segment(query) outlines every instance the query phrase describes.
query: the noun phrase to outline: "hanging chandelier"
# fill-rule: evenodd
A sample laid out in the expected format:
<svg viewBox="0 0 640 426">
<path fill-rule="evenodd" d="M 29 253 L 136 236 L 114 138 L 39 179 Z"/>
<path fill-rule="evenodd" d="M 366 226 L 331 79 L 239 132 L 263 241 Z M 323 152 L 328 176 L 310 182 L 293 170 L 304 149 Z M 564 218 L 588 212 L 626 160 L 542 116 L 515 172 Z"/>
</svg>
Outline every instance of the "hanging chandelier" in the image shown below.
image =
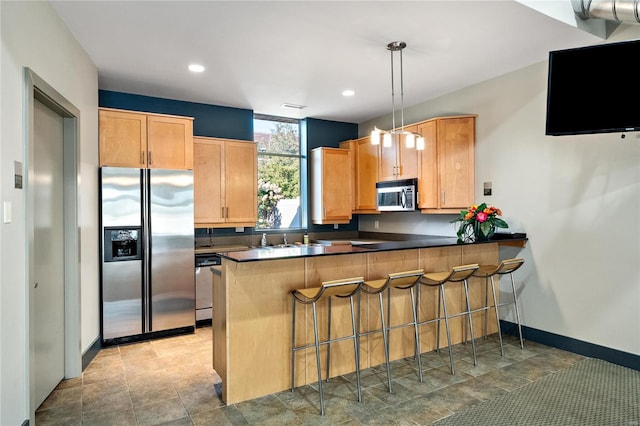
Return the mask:
<svg viewBox="0 0 640 426">
<path fill-rule="evenodd" d="M 391 54 L 391 70 L 392 124 L 393 128 L 389 131 L 381 130 L 374 126 L 371 136 L 371 143 L 374 145 L 379 145 L 382 138 L 382 147 L 392 147 L 394 139 L 398 144 L 400 141 L 400 135 L 404 136 L 404 140 L 407 148 L 414 148 L 418 150 L 424 150 L 425 146 L 424 138 L 420 134 L 412 132 L 405 131 L 404 126 L 403 80 L 403 71 L 402 50 L 406 47 L 406 43 L 401 41 L 395 41 L 388 44 L 387 47 Z M 399 51 L 400 67 L 400 108 L 401 122 L 400 129 L 396 128 L 395 115 L 396 114 L 394 72 L 394 53 Z"/>
</svg>

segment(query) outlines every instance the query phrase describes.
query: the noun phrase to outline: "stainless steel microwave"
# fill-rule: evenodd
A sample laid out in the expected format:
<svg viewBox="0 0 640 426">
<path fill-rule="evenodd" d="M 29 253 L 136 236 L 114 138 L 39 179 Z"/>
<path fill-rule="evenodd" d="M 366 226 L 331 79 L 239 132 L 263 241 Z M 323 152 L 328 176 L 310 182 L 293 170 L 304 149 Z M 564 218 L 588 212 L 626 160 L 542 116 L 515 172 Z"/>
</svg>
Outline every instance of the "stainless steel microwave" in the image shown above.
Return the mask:
<svg viewBox="0 0 640 426">
<path fill-rule="evenodd" d="M 377 206 L 377 210 L 382 211 L 413 211 L 417 209 L 417 179 L 409 179 L 392 181 L 380 182 L 376 183 Z"/>
</svg>

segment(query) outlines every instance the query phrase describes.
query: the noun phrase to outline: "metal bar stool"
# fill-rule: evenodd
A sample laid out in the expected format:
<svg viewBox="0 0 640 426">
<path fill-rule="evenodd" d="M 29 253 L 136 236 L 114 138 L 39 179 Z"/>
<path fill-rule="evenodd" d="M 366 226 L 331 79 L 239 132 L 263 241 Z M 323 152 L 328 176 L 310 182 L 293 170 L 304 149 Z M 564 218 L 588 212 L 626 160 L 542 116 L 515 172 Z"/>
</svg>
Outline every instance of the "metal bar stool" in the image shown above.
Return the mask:
<svg viewBox="0 0 640 426">
<path fill-rule="evenodd" d="M 485 314 L 485 337 L 487 333 L 488 311 L 492 306 L 495 310 L 496 320 L 501 352 L 501 355 L 504 356 L 504 349 L 500 330 L 499 307 L 513 304 L 514 306 L 521 348 L 524 348 L 520 317 L 518 307 L 513 272 L 520 268 L 524 263 L 524 259 L 520 258 L 505 259 L 498 265 L 481 265 L 473 274 L 473 276 L 485 278 L 485 291 L 488 299 L 488 284 L 490 281 L 493 298 L 493 306 L 489 305 L 488 300 L 485 300 L 485 307 L 477 310 L 484 310 Z M 513 300 L 505 302 L 499 304 L 497 300 L 494 279 L 494 275 L 504 275 L 509 273 L 511 280 L 511 284 Z"/>
<path fill-rule="evenodd" d="M 417 323 L 422 325 L 437 321 L 438 325 L 437 332 L 437 348 L 439 349 L 440 322 L 443 318 L 440 315 L 440 302 L 441 300 L 444 313 L 444 318 L 447 336 L 451 374 L 455 374 L 452 350 L 451 337 L 449 325 L 449 319 L 459 316 L 466 315 L 468 319 L 471 336 L 474 365 L 477 365 L 473 328 L 469 298 L 468 283 L 468 278 L 479 268 L 479 264 L 469 264 L 465 265 L 455 266 L 449 271 L 425 273 L 420 282 L 423 285 L 432 286 L 438 286 L 439 299 L 438 302 L 438 313 L 437 318 Z M 464 285 L 466 305 L 466 310 L 450 316 L 448 314 L 444 284 L 462 281 Z"/>
<path fill-rule="evenodd" d="M 386 365 L 389 392 L 391 392 L 391 380 L 389 358 L 389 330 L 409 326 L 414 326 L 414 340 L 416 359 L 420 381 L 423 381 L 421 362 L 419 354 L 420 350 L 419 337 L 417 322 L 416 301 L 414 290 L 425 272 L 422 270 L 412 270 L 390 274 L 384 279 L 372 280 L 366 281 L 362 287 L 362 292 L 373 295 L 378 295 L 380 309 L 381 325 L 381 329 L 367 331 L 358 333 L 359 338 L 360 337 L 382 331 Z M 391 288 L 402 290 L 410 290 L 413 317 L 413 321 L 408 323 L 390 326 L 390 310 Z M 387 318 L 385 323 L 385 313 L 383 299 L 383 294 L 387 289 Z"/>
<path fill-rule="evenodd" d="M 349 339 L 353 339 L 356 371 L 358 401 L 361 401 L 361 393 L 359 359 L 359 344 L 353 298 L 360 295 L 360 290 L 364 280 L 363 276 L 345 279 L 323 282 L 320 287 L 297 289 L 291 291 L 293 301 L 292 328 L 291 384 L 291 391 L 294 392 L 295 351 L 315 347 L 319 391 L 320 397 L 321 415 L 325 414 L 322 382 L 322 376 L 320 362 L 320 345 Z M 331 296 L 343 298 L 349 298 L 350 303 L 352 327 L 352 335 L 331 339 L 329 332 L 326 340 L 320 342 L 318 332 L 316 303 L 323 300 L 328 300 L 328 309 L 329 329 L 330 331 L 331 305 Z M 314 334 L 314 343 L 297 347 L 295 343 L 296 307 L 296 302 L 312 305 Z M 330 349 L 328 350 L 327 366 L 329 367 L 329 355 Z M 330 371 L 327 367 L 327 377 Z"/>
</svg>

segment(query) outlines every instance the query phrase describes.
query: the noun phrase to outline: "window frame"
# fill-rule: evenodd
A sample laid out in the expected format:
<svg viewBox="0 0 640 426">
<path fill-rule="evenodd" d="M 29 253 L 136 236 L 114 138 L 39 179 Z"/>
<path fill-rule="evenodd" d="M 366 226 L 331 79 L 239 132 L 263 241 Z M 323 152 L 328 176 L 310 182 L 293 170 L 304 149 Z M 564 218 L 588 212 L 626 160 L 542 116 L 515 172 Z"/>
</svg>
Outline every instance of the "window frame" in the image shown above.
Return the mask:
<svg viewBox="0 0 640 426">
<path fill-rule="evenodd" d="M 300 119 L 260 114 L 254 113 L 253 120 L 254 127 L 253 132 L 255 141 L 255 120 L 268 121 L 282 123 L 295 124 L 298 128 L 298 154 L 294 154 L 276 153 L 258 150 L 257 155 L 257 176 L 260 176 L 259 170 L 260 164 L 259 160 L 261 156 L 267 157 L 298 158 L 298 164 L 299 196 L 300 200 L 298 208 L 300 219 L 299 227 L 263 228 L 259 228 L 257 222 L 255 229 L 258 231 L 267 233 L 272 232 L 276 233 L 286 231 L 306 231 L 308 227 L 307 186 L 307 157 L 306 146 L 303 141 L 302 132 L 302 120 Z"/>
</svg>

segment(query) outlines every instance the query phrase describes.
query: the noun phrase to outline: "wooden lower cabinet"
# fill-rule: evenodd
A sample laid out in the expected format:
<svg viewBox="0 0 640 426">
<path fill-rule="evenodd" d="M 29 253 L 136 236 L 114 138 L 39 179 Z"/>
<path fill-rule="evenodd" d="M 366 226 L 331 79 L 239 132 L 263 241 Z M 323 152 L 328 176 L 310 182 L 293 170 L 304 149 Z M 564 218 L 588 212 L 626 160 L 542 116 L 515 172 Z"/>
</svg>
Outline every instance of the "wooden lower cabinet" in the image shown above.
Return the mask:
<svg viewBox="0 0 640 426">
<path fill-rule="evenodd" d="M 228 405 L 289 389 L 291 384 L 292 289 L 314 287 L 324 281 L 362 276 L 366 279 L 383 278 L 389 273 L 422 268 L 427 272 L 444 271 L 454 266 L 469 263 L 498 263 L 498 243 L 402 250 L 245 262 L 223 259 L 221 276 L 213 285 L 214 314 L 213 319 L 213 367 L 222 379 L 222 399 Z M 352 340 L 345 340 L 331 345 L 331 377 L 355 371 Z M 360 339 L 360 367 L 364 369 L 385 363 L 381 333 L 375 333 Z M 296 352 L 294 382 L 296 387 L 317 381 L 315 350 L 311 348 Z M 395 360 L 414 355 L 413 327 L 406 327 L 390 331 L 390 359 Z M 332 336 L 348 335 L 351 330 L 349 299 L 332 300 Z M 412 317 L 409 291 L 391 290 L 391 325 L 409 322 Z M 362 294 L 360 310 L 362 331 L 381 328 L 378 297 Z M 314 337 L 311 307 L 297 304 L 296 345 L 312 344 Z M 419 313 L 421 321 L 436 317 L 438 304 L 437 288 L 421 286 Z M 465 301 L 462 283 L 451 283 L 445 288 L 450 315 L 460 311 Z M 433 323 L 420 327 L 421 353 L 435 350 L 437 324 Z M 485 299 L 485 285 L 483 279 L 471 278 L 470 285 L 472 308 L 481 306 Z M 450 319 L 453 344 L 462 342 L 464 334 L 463 317 Z M 321 340 L 327 336 L 327 305 L 323 303 L 318 305 L 318 323 Z M 475 338 L 484 335 L 484 313 L 473 316 Z M 497 332 L 495 315 L 489 314 L 488 334 Z M 325 378 L 327 346 L 323 344 L 321 351 L 323 374 Z M 440 346 L 446 348 L 447 342 L 444 324 L 441 324 Z"/>
</svg>

